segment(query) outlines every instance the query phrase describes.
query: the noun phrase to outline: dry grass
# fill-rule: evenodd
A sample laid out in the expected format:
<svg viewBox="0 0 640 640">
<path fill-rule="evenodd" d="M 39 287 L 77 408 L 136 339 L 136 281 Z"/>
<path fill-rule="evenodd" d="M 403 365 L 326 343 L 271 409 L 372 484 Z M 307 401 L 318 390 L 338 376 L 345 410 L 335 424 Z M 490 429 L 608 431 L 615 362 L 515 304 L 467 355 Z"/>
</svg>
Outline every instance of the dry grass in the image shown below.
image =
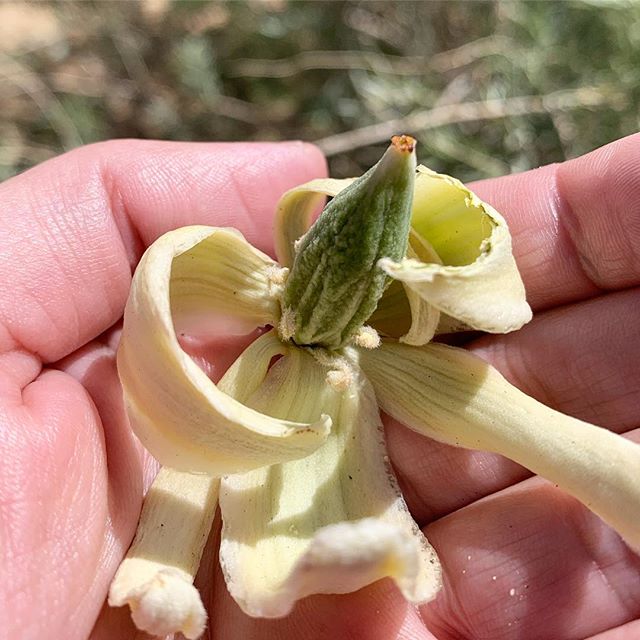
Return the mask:
<svg viewBox="0 0 640 640">
<path fill-rule="evenodd" d="M 0 178 L 9 176 L 66 149 L 97 140 L 125 136 L 196 140 L 269 140 L 296 138 L 317 141 L 330 157 L 334 176 L 351 175 L 373 162 L 389 135 L 403 129 L 419 139 L 421 161 L 467 180 L 525 169 L 576 155 L 639 129 L 640 7 L 637 3 L 606 0 L 548 2 L 291 2 L 275 0 L 226 3 L 178 2 L 147 0 L 138 3 L 110 2 L 2 3 L 0 11 Z"/>
</svg>

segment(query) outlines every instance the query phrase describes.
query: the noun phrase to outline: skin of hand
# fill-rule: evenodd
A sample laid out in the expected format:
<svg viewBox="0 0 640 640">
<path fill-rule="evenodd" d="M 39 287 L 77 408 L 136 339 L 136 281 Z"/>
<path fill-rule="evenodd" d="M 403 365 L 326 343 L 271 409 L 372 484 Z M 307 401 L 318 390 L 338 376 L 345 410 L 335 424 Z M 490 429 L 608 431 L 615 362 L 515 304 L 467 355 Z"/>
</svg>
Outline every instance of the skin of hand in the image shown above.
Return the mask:
<svg viewBox="0 0 640 640">
<path fill-rule="evenodd" d="M 56 158 L 0 185 L 0 468 L 0 638 L 94 640 L 147 638 L 132 627 L 127 608 L 113 609 L 103 606 L 109 583 L 135 531 L 143 494 L 157 468 L 131 435 L 124 412 L 115 364 L 118 328 L 133 270 L 145 247 L 165 231 L 191 223 L 238 227 L 252 244 L 270 252 L 273 208 L 283 190 L 326 173 L 325 161 L 315 148 L 301 143 L 255 144 L 210 144 L 116 141 L 85 147 Z M 442 558 L 445 585 L 437 600 L 419 609 L 405 603 L 390 581 L 382 581 L 351 595 L 309 597 L 284 620 L 254 620 L 244 615 L 227 594 L 217 562 L 218 525 L 214 526 L 196 582 L 210 615 L 208 638 L 271 640 L 301 637 L 375 640 L 534 639 L 630 640 L 640 636 L 640 558 L 594 515 L 553 486 L 500 456 L 452 448 L 423 438 L 387 420 L 388 448 L 413 514 Z M 514 239 L 514 250 L 535 315 L 530 325 L 511 335 L 482 337 L 468 344 L 528 394 L 557 409 L 640 441 L 638 418 L 640 342 L 640 135 L 625 138 L 577 159 L 509 177 L 477 183 L 472 188 L 507 217 Z M 230 346 L 210 345 L 203 355 L 211 375 L 218 378 L 230 361 Z"/>
</svg>

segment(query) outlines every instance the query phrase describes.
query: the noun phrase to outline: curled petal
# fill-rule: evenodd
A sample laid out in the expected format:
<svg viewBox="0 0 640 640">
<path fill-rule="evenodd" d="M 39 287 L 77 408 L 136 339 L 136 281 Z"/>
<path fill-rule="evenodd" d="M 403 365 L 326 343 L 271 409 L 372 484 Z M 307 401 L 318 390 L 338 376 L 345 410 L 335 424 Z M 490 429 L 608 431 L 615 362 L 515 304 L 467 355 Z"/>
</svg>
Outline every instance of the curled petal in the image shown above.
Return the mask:
<svg viewBox="0 0 640 640">
<path fill-rule="evenodd" d="M 421 297 L 410 287 L 405 287 L 405 291 L 411 310 L 411 325 L 407 333 L 399 337 L 400 342 L 410 345 L 419 346 L 426 344 L 433 338 L 439 325 L 440 312 Z"/>
<path fill-rule="evenodd" d="M 381 334 L 388 337 L 399 338 L 407 333 L 411 330 L 413 321 L 412 311 L 405 287 L 400 281 L 391 281 L 380 300 L 376 309 L 367 322 Z"/>
<path fill-rule="evenodd" d="M 512 254 L 511 239 L 505 220 L 491 207 L 482 201 L 457 180 L 419 166 L 416 180 L 412 226 L 415 232 L 429 243 L 441 260 L 442 264 L 422 259 L 408 258 L 398 263 L 383 258 L 379 264 L 390 276 L 405 283 L 422 298 L 441 311 L 473 328 L 496 333 L 503 333 L 517 329 L 531 319 L 531 311 L 525 299 L 524 287 Z"/>
<path fill-rule="evenodd" d="M 510 458 L 551 481 L 578 499 L 610 525 L 635 549 L 640 549 L 640 446 L 607 430 L 559 413 L 529 397 L 511 385 L 492 367 L 467 351 L 437 344 L 418 348 L 388 343 L 376 350 L 361 353 L 361 364 L 373 385 L 380 405 L 386 412 L 415 431 L 452 445 L 495 452 Z"/>
<path fill-rule="evenodd" d="M 118 354 L 118 368 L 130 420 L 135 431 L 145 446 L 163 464 L 184 471 L 202 471 L 215 475 L 242 471 L 306 455 L 321 444 L 330 426 L 330 420 L 317 414 L 310 422 L 300 423 L 276 419 L 251 409 L 219 390 L 179 345 L 173 320 L 219 306 L 243 320 L 276 322 L 272 312 L 277 303 L 269 291 L 269 278 L 276 264 L 249 245 L 238 232 L 207 227 L 186 227 L 164 235 L 147 250 L 136 271 L 124 315 L 124 326 Z M 270 359 L 282 347 L 272 335 L 258 344 L 244 359 L 252 364 L 242 368 L 246 373 L 253 367 L 265 373 Z"/>
<path fill-rule="evenodd" d="M 200 637 L 206 622 L 206 613 L 193 582 L 218 502 L 219 479 L 207 474 L 193 474 L 164 467 L 160 470 L 146 496 L 135 539 L 113 580 L 109 594 L 109 605 L 114 606 L 130 605 L 133 620 L 138 629 L 161 636 L 181 632 L 189 639 Z M 219 382 L 219 388 L 237 400 L 245 402 L 262 384 L 271 358 L 279 352 L 279 342 L 272 333 L 261 337 L 232 365 Z"/>
<path fill-rule="evenodd" d="M 283 195 L 278 204 L 275 219 L 275 225 L 274 240 L 276 256 L 280 264 L 286 267 L 291 267 L 294 261 L 296 241 L 307 232 L 311 225 L 313 213 L 318 211 L 326 196 L 333 197 L 354 181 L 354 179 L 316 179 L 288 191 Z"/>
<path fill-rule="evenodd" d="M 440 311 L 428 302 L 409 286 L 403 283 L 411 310 L 412 321 L 410 329 L 406 335 L 400 337 L 400 342 L 411 345 L 420 346 L 429 342 L 434 336 L 438 328 L 441 315 Z M 407 257 L 436 264 L 441 264 L 440 258 L 432 247 L 412 229 L 410 235 Z"/>
<path fill-rule="evenodd" d="M 158 296 L 168 288 L 170 307 L 173 323 L 179 332 L 188 332 L 205 324 L 215 328 L 215 321 L 222 316 L 232 319 L 237 329 L 234 333 L 247 333 L 256 327 L 276 323 L 279 317 L 278 286 L 278 265 L 268 256 L 253 247 L 234 229 L 221 229 L 199 226 L 191 226 L 172 231 L 156 241 L 141 263 L 146 270 L 134 280 L 134 287 L 144 275 L 145 280 L 139 286 L 154 285 L 159 287 Z M 162 270 L 163 277 L 169 268 L 170 281 L 157 282 Z"/>
<path fill-rule="evenodd" d="M 399 338 L 400 342 L 411 345 L 420 346 L 429 342 L 435 334 L 439 325 L 441 315 L 440 311 L 425 300 L 406 284 L 393 279 L 378 304 L 376 310 L 370 320 L 371 325 L 383 335 Z M 432 248 L 411 229 L 407 254 L 409 258 L 426 260 L 439 264 L 439 258 Z"/>
<path fill-rule="evenodd" d="M 136 628 L 161 636 L 180 631 L 190 640 L 202 635 L 206 621 L 206 613 L 193 582 L 217 505 L 219 481 L 211 476 L 191 474 L 163 468 L 159 472 L 147 494 L 135 539 L 113 580 L 109 593 L 109 605 L 115 606 L 129 605 Z"/>
<path fill-rule="evenodd" d="M 440 585 L 439 565 L 434 552 L 409 515 L 386 457 L 382 429 L 372 389 L 355 364 L 350 367 L 350 383 L 331 386 L 324 380 L 328 371 L 302 350 L 293 350 L 272 367 L 265 383 L 251 398 L 250 403 L 264 411 L 289 419 L 304 420 L 322 408 L 332 416 L 334 427 L 326 443 L 306 458 L 222 479 L 220 503 L 224 523 L 220 556 L 229 591 L 245 612 L 257 617 L 280 617 L 289 613 L 298 599 L 317 593 L 342 593 L 353 591 L 384 577 L 392 577 L 411 602 L 424 602 L 434 597 Z"/>
</svg>

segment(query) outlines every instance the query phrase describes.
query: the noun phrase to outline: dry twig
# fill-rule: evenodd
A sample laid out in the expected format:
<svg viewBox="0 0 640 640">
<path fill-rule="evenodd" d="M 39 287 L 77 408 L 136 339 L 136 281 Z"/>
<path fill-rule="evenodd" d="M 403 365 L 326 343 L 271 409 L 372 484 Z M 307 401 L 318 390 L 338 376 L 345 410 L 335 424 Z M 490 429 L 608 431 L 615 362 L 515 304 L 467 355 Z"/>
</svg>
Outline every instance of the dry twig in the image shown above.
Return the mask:
<svg viewBox="0 0 640 640">
<path fill-rule="evenodd" d="M 500 36 L 483 37 L 457 48 L 430 56 L 391 56 L 372 51 L 305 51 L 288 58 L 276 59 L 260 59 L 244 58 L 231 61 L 228 76 L 233 77 L 250 77 L 281 78 L 293 76 L 308 70 L 349 70 L 360 69 L 382 74 L 390 74 L 404 76 L 419 75 L 429 71 L 443 73 L 467 65 L 480 58 L 506 51 L 511 40 Z"/>
<path fill-rule="evenodd" d="M 549 113 L 574 109 L 600 107 L 605 105 L 614 108 L 621 108 L 626 103 L 626 99 L 622 93 L 607 86 L 588 86 L 575 89 L 556 92 L 541 96 L 524 96 L 445 105 L 418 111 L 401 118 L 394 119 L 320 139 L 315 142 L 328 157 L 384 141 L 400 131 L 416 133 L 450 124 L 503 118 L 540 113 Z"/>
<path fill-rule="evenodd" d="M 61 102 L 37 73 L 33 72 L 29 66 L 11 57 L 0 53 L 0 78 L 15 86 L 31 98 L 58 136 L 62 147 L 67 150 L 82 144 L 82 138 L 74 122 L 65 109 Z"/>
</svg>

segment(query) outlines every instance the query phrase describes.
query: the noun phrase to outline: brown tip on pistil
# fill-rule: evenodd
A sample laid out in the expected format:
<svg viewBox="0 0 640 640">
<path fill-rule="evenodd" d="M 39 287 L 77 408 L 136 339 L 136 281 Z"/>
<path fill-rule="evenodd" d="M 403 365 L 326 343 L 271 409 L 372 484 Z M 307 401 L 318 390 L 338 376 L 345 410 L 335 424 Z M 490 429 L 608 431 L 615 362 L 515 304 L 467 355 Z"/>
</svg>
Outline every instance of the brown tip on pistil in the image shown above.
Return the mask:
<svg viewBox="0 0 640 640">
<path fill-rule="evenodd" d="M 391 138 L 391 144 L 397 149 L 401 152 L 410 153 L 415 149 L 417 142 L 414 138 L 408 135 L 404 134 L 402 135 L 396 135 Z"/>
</svg>

